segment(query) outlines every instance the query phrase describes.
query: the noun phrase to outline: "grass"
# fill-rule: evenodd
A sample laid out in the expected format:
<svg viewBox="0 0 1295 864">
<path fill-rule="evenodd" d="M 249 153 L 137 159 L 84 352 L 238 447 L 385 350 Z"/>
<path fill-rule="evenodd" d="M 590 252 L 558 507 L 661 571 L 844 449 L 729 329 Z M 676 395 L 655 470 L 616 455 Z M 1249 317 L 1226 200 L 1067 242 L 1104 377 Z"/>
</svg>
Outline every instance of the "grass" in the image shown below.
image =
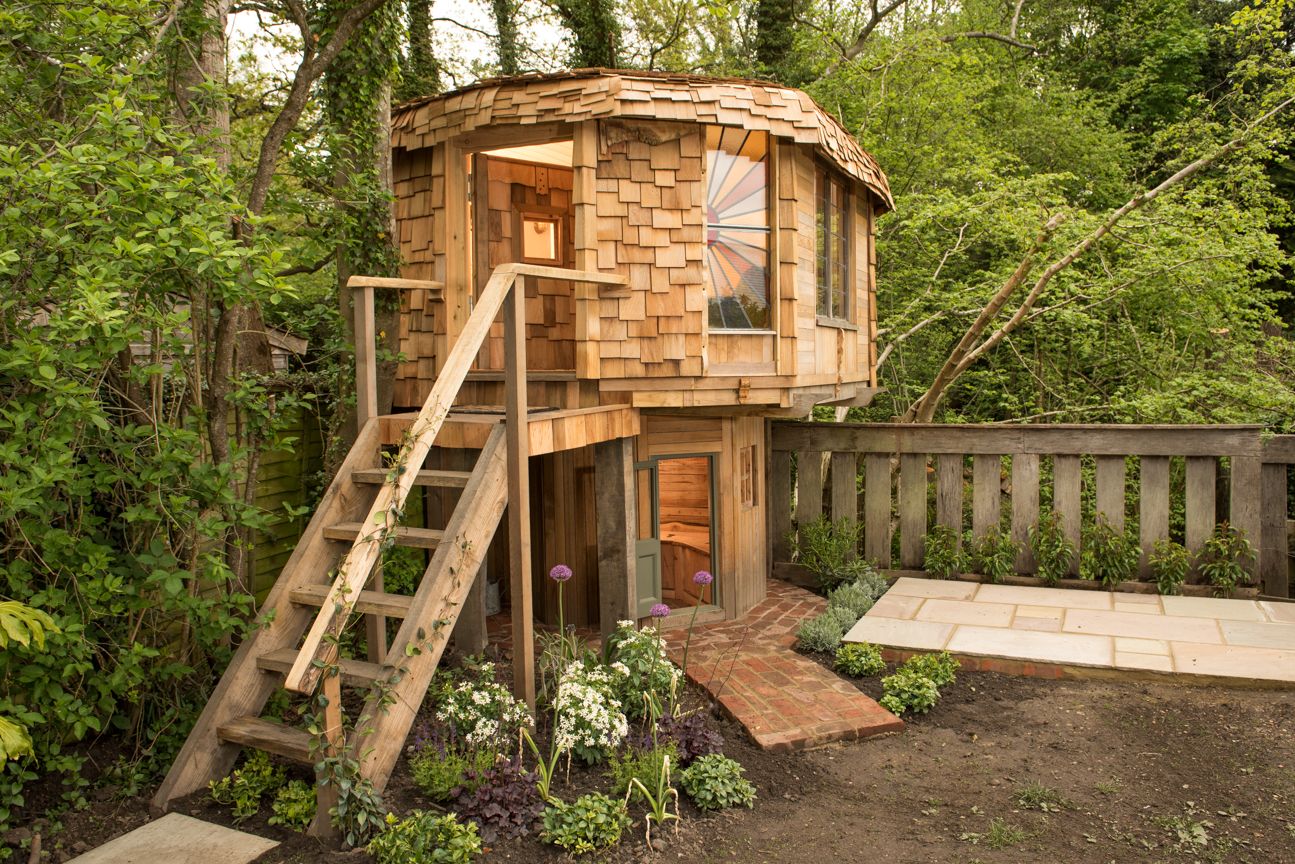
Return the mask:
<svg viewBox="0 0 1295 864">
<path fill-rule="evenodd" d="M 1055 813 L 1060 811 L 1067 802 L 1055 789 L 1036 783 L 1032 783 L 1018 789 L 1014 797 L 1015 804 L 1022 809 L 1035 810 L 1047 813 Z"/>
<path fill-rule="evenodd" d="M 1007 822 L 1001 818 L 997 817 L 991 820 L 988 830 L 984 833 L 968 832 L 960 835 L 960 839 L 976 845 L 982 844 L 991 849 L 998 850 L 1004 849 L 1022 842 L 1028 836 L 1025 830 Z"/>
</svg>

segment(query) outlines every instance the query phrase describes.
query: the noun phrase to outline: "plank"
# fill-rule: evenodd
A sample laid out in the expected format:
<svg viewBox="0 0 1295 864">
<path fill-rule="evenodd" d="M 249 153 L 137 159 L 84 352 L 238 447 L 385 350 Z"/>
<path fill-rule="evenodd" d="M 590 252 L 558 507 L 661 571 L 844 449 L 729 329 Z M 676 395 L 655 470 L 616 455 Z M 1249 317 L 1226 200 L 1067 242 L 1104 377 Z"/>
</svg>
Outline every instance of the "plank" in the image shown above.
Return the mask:
<svg viewBox="0 0 1295 864">
<path fill-rule="evenodd" d="M 1216 483 L 1217 461 L 1214 457 L 1188 457 L 1185 461 L 1186 472 L 1185 495 L 1185 545 L 1195 559 L 1213 532 L 1217 521 Z"/>
<path fill-rule="evenodd" d="M 1117 531 L 1123 531 L 1125 523 L 1125 496 L 1126 468 L 1124 456 L 1097 456 L 1096 461 L 1095 486 L 1096 490 L 1096 513 L 1104 516 L 1108 524 Z"/>
<path fill-rule="evenodd" d="M 844 518 L 857 523 L 858 515 L 858 455 L 853 452 L 833 452 L 831 456 L 830 464 L 831 478 L 831 511 L 833 522 Z"/>
<path fill-rule="evenodd" d="M 535 706 L 534 633 L 531 563 L 528 412 L 525 376 L 526 364 L 525 299 L 527 278 L 518 278 L 503 306 L 503 327 L 507 376 L 505 382 L 505 436 L 508 461 L 508 532 L 509 540 L 511 619 L 513 642 L 513 687 L 515 696 L 525 701 L 533 713 Z"/>
<path fill-rule="evenodd" d="M 384 593 L 364 590 L 360 592 L 354 599 L 353 609 L 360 614 L 373 613 L 395 618 L 406 618 L 411 600 L 408 595 Z M 320 608 L 330 599 L 330 586 L 322 584 L 296 587 L 290 593 L 290 601 L 295 605 Z"/>
<path fill-rule="evenodd" d="M 1262 464 L 1258 457 L 1233 457 L 1231 461 L 1230 492 L 1230 521 L 1232 526 L 1240 530 L 1256 551 L 1256 559 L 1246 563 L 1248 571 L 1254 576 L 1258 574 L 1258 555 L 1262 542 L 1261 501 L 1261 486 Z"/>
<path fill-rule="evenodd" d="M 903 454 L 900 459 L 899 505 L 901 565 L 908 569 L 920 569 L 924 558 L 924 542 L 927 526 L 927 458 L 925 454 Z"/>
<path fill-rule="evenodd" d="M 217 728 L 217 735 L 221 741 L 243 747 L 250 747 L 303 764 L 313 764 L 314 760 L 311 750 L 312 738 L 305 730 L 253 716 L 243 716 L 229 720 Z"/>
<path fill-rule="evenodd" d="M 463 488 L 467 483 L 471 472 L 454 470 L 421 470 L 416 473 L 412 484 L 422 487 Z M 351 474 L 354 482 L 369 485 L 384 485 L 387 481 L 389 474 L 388 470 L 380 468 L 359 469 Z"/>
<path fill-rule="evenodd" d="M 71 860 L 70 864 L 150 864 L 155 861 L 170 864 L 249 864 L 279 845 L 276 841 L 207 822 L 179 813 L 169 813 Z"/>
<path fill-rule="evenodd" d="M 979 539 L 1000 526 L 1001 517 L 1001 501 L 1002 459 L 1001 455 L 976 454 L 973 458 L 973 535 Z"/>
<path fill-rule="evenodd" d="M 1152 577 L 1149 556 L 1156 541 L 1169 538 L 1170 484 L 1170 462 L 1168 457 L 1142 457 L 1140 464 L 1139 517 L 1140 544 L 1142 549 L 1139 566 L 1140 579 L 1149 581 Z"/>
<path fill-rule="evenodd" d="M 454 626 L 452 637 L 456 652 L 468 656 L 480 654 L 488 647 L 486 600 L 487 566 L 483 563 L 479 568 L 465 599 Z"/>
<path fill-rule="evenodd" d="M 1018 544 L 1015 568 L 1017 573 L 1032 574 L 1038 567 L 1029 541 L 1030 533 L 1039 521 L 1039 499 L 1040 461 L 1038 455 L 1021 453 L 1012 456 L 1011 533 L 1013 541 Z"/>
<path fill-rule="evenodd" d="M 635 619 L 636 581 L 637 499 L 634 471 L 634 438 L 622 438 L 594 445 L 594 472 L 598 568 L 599 628 L 604 637 L 614 630 L 618 621 Z"/>
<path fill-rule="evenodd" d="M 822 451 L 799 451 L 797 458 L 797 497 L 795 511 L 796 522 L 802 526 L 813 522 L 823 515 L 822 491 L 823 483 L 822 471 L 823 465 Z"/>
<path fill-rule="evenodd" d="M 891 564 L 891 538 L 892 486 L 889 455 L 870 453 L 865 456 L 865 514 L 864 537 L 865 557 L 880 568 L 889 568 Z"/>
<path fill-rule="evenodd" d="M 374 289 L 370 287 L 355 288 L 352 298 L 354 321 L 355 362 L 356 366 L 356 429 L 362 428 L 365 423 L 378 414 L 376 340 L 374 300 Z M 355 276 L 348 280 L 348 286 L 356 286 Z"/>
<path fill-rule="evenodd" d="M 390 530 L 394 537 L 395 545 L 414 548 L 433 549 L 441 542 L 442 532 L 438 530 L 399 525 Z M 325 539 L 340 541 L 354 541 L 361 538 L 362 533 L 368 535 L 363 522 L 341 522 L 324 528 Z"/>
<path fill-rule="evenodd" d="M 323 698 L 322 722 L 323 754 L 312 754 L 334 760 L 342 755 L 345 745 L 340 677 L 336 670 L 329 670 L 324 673 L 321 686 Z M 318 770 L 316 788 L 316 813 L 306 833 L 311 837 L 335 839 L 339 830 L 333 824 L 330 813 L 340 803 L 340 790 L 336 782 L 331 782 L 324 770 Z"/>
<path fill-rule="evenodd" d="M 352 289 L 365 288 L 380 288 L 404 290 L 426 290 L 433 296 L 437 296 L 443 291 L 445 284 L 439 281 L 390 277 L 383 277 L 360 275 L 352 275 L 347 282 L 347 286 Z"/>
<path fill-rule="evenodd" d="M 936 498 L 936 523 L 952 529 L 961 541 L 963 518 L 963 456 L 959 454 L 941 454 L 937 457 Z"/>
<path fill-rule="evenodd" d="M 767 481 L 769 516 L 770 545 L 773 561 L 777 563 L 790 562 L 793 542 L 792 533 L 791 454 L 784 451 L 770 453 Z"/>
<path fill-rule="evenodd" d="M 1287 528 L 1287 464 L 1263 464 L 1261 480 L 1261 519 L 1262 541 L 1259 551 L 1259 572 L 1263 594 L 1284 598 L 1290 596 L 1288 535 Z"/>
<path fill-rule="evenodd" d="M 383 664 L 347 658 L 343 658 L 339 664 L 341 672 L 342 682 L 348 686 L 366 687 L 382 677 Z M 298 652 L 291 648 L 283 648 L 257 657 L 257 666 L 264 671 L 286 674 L 295 660 Z"/>
<path fill-rule="evenodd" d="M 1058 455 L 1053 457 L 1053 508 L 1058 516 L 1063 531 L 1071 543 L 1074 550 L 1069 574 L 1077 577 L 1079 570 L 1079 560 L 1081 540 L 1082 512 L 1082 468 L 1080 456 Z"/>
</svg>

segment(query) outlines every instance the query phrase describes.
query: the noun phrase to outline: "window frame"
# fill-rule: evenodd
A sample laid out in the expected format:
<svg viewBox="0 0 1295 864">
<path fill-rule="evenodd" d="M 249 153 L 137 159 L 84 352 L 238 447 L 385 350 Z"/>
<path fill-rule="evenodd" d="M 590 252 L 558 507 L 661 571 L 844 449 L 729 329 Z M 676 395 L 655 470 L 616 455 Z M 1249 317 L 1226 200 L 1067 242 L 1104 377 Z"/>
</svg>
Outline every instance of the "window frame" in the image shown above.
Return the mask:
<svg viewBox="0 0 1295 864">
<path fill-rule="evenodd" d="M 709 251 L 707 255 L 707 273 L 712 293 L 707 297 L 706 324 L 707 332 L 722 335 L 766 335 L 777 332 L 775 315 L 777 299 L 775 295 L 774 272 L 776 266 L 774 245 L 777 233 L 773 230 L 774 212 L 773 188 L 775 181 L 773 175 L 775 163 L 772 154 L 774 139 L 768 130 L 746 129 L 747 134 L 764 135 L 764 155 L 761 161 L 764 166 L 764 205 L 765 223 L 762 227 L 721 222 L 711 222 L 708 217 L 704 224 L 707 235 L 711 230 L 726 231 L 748 231 L 763 234 L 766 238 L 764 272 L 766 324 L 761 327 L 720 327 L 709 324 L 711 307 L 719 298 L 710 275 Z M 718 129 L 722 143 L 724 131 L 735 127 L 718 124 L 706 124 L 702 131 L 702 151 L 704 169 L 710 173 L 711 149 L 708 145 L 708 132 L 711 127 Z M 705 200 L 702 205 L 709 216 L 710 177 L 705 180 Z"/>
<path fill-rule="evenodd" d="M 855 224 L 855 191 L 851 182 L 839 171 L 816 160 L 815 167 L 816 248 L 815 261 L 815 310 L 818 324 L 849 329 L 857 327 L 855 320 L 857 305 L 856 258 L 854 238 Z M 829 205 L 833 185 L 841 190 L 842 231 L 839 236 L 843 247 L 843 261 L 833 259 L 831 239 L 835 239 L 829 227 Z M 845 287 L 844 294 L 844 314 L 832 307 L 833 294 L 830 282 L 833 269 L 843 266 Z M 827 311 L 820 304 L 825 286 L 828 303 Z M 822 255 L 817 252 L 820 241 L 823 249 Z"/>
<path fill-rule="evenodd" d="M 555 212 L 551 213 L 529 210 L 518 213 L 517 228 L 518 233 L 516 254 L 519 260 L 523 263 L 562 267 L 565 251 L 565 241 L 563 224 L 565 220 L 563 214 Z M 553 226 L 555 258 L 547 258 L 525 255 L 524 250 L 525 245 L 524 234 L 528 222 L 537 223 L 547 223 Z"/>
</svg>

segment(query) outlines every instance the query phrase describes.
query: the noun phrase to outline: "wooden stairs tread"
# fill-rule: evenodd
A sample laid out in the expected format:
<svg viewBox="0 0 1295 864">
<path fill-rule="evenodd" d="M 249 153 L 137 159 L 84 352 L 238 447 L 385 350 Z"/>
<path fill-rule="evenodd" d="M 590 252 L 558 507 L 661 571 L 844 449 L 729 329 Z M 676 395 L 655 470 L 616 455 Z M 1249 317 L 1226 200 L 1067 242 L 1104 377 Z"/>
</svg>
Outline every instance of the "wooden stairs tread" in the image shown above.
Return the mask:
<svg viewBox="0 0 1295 864">
<path fill-rule="evenodd" d="M 472 472 L 466 471 L 438 470 L 422 470 L 417 472 L 414 485 L 430 487 L 461 488 L 466 486 Z M 371 469 L 360 469 L 352 472 L 352 479 L 357 483 L 372 485 L 381 485 L 387 482 L 389 473 L 387 469 L 375 468 Z"/>
<path fill-rule="evenodd" d="M 374 614 L 404 619 L 408 614 L 413 598 L 408 595 L 395 594 L 367 590 L 359 592 L 353 611 L 358 614 Z M 301 586 L 292 590 L 290 594 L 291 601 L 299 605 L 322 608 L 332 587 L 324 584 Z"/>
<path fill-rule="evenodd" d="M 382 664 L 353 659 L 343 659 L 340 662 L 342 682 L 350 686 L 365 687 L 384 677 L 384 668 Z M 272 651 L 257 657 L 257 667 L 266 671 L 286 674 L 296 660 L 299 652 L 291 647 Z"/>
<path fill-rule="evenodd" d="M 395 545 L 414 548 L 433 549 L 439 544 L 443 536 L 443 531 L 439 530 L 399 525 L 395 528 Z M 325 528 L 323 533 L 326 539 L 351 542 L 360 535 L 364 523 L 356 522 L 341 522 Z"/>
<path fill-rule="evenodd" d="M 315 760 L 312 751 L 312 739 L 310 734 L 303 730 L 254 716 L 240 716 L 217 727 L 217 735 L 223 742 L 254 748 L 304 764 L 313 764 Z"/>
</svg>

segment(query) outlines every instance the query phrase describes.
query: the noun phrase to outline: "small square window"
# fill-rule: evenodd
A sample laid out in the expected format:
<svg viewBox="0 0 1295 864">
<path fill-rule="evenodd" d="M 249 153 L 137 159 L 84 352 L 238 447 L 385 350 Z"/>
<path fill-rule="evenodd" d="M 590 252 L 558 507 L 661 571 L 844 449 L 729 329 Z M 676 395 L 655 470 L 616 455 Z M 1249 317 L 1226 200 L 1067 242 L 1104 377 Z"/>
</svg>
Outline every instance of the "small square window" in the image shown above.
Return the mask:
<svg viewBox="0 0 1295 864">
<path fill-rule="evenodd" d="M 523 215 L 521 219 L 521 253 L 524 261 L 540 263 L 558 263 L 560 259 L 561 240 L 560 235 L 560 227 L 561 221 L 559 217 L 551 217 Z"/>
</svg>

